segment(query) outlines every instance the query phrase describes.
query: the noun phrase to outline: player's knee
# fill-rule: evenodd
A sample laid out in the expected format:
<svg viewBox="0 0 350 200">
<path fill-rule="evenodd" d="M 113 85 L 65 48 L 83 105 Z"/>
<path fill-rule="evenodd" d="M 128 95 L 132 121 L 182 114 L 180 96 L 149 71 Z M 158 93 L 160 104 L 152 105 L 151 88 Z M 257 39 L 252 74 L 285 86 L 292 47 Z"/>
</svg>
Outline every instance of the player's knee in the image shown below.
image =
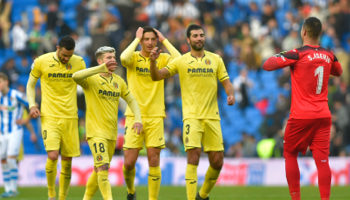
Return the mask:
<svg viewBox="0 0 350 200">
<path fill-rule="evenodd" d="M 47 153 L 49 159 L 53 161 L 56 161 L 58 159 L 59 153 L 58 151 L 51 151 Z"/>
<path fill-rule="evenodd" d="M 221 170 L 221 169 L 223 166 L 223 159 L 217 158 L 216 159 L 210 160 L 210 165 L 213 169 L 220 170 Z"/>
<path fill-rule="evenodd" d="M 109 169 L 109 164 L 104 164 L 102 165 L 98 167 L 97 166 L 97 171 L 105 171 Z"/>
<path fill-rule="evenodd" d="M 152 168 L 153 167 L 159 166 L 160 159 L 159 156 L 155 155 L 155 156 L 148 157 L 149 164 Z"/>
<path fill-rule="evenodd" d="M 124 168 L 127 170 L 133 170 L 135 166 L 136 160 L 135 162 L 133 161 L 124 161 Z"/>
</svg>

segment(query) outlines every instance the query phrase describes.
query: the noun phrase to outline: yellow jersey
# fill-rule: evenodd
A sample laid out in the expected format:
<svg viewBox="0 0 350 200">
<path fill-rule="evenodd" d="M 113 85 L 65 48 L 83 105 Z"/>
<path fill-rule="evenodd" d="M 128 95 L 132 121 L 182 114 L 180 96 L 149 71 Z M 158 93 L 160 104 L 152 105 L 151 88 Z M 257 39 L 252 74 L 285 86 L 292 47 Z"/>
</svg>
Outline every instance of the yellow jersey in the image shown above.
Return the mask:
<svg viewBox="0 0 350 200">
<path fill-rule="evenodd" d="M 64 118 L 78 118 L 77 114 L 78 110 L 77 105 L 77 85 L 72 78 L 72 74 L 75 72 L 86 68 L 85 63 L 82 57 L 74 55 L 70 58 L 69 62 L 66 64 L 61 63 L 58 58 L 56 52 L 52 52 L 43 55 L 35 59 L 32 66 L 31 75 L 36 78 L 40 78 L 41 90 L 41 116 L 46 116 Z"/>
<path fill-rule="evenodd" d="M 220 120 L 217 99 L 218 82 L 217 79 L 221 82 L 229 78 L 224 64 L 222 58 L 218 55 L 204 50 L 205 55 L 201 58 L 196 58 L 192 56 L 190 52 L 180 57 L 175 59 L 166 66 L 166 68 L 172 76 L 177 73 L 179 74 L 182 98 L 183 114 L 183 120 L 190 118 L 199 119 L 215 119 Z"/>
<path fill-rule="evenodd" d="M 95 137 L 100 137 L 105 138 L 111 140 L 116 140 L 118 131 L 118 112 L 119 98 L 122 97 L 123 99 L 130 94 L 130 92 L 124 80 L 119 76 L 113 73 L 111 77 L 105 77 L 99 74 L 96 74 L 85 79 L 79 84 L 83 87 L 86 103 L 86 138 Z"/>
<path fill-rule="evenodd" d="M 140 51 L 134 51 L 139 42 L 136 38 L 121 55 L 121 62 L 123 66 L 127 69 L 127 79 L 130 90 L 137 101 L 140 108 L 142 118 L 143 117 L 165 117 L 164 90 L 164 80 L 158 81 L 152 81 L 150 73 L 150 61 L 149 57 L 145 57 L 141 55 Z M 157 60 L 157 67 L 160 69 L 166 66 L 170 60 L 181 55 L 170 43 L 168 40 L 164 40 L 163 43 L 170 53 L 171 55 L 167 53 L 161 53 Z M 126 116 L 134 116 L 134 115 L 129 106 L 128 106 L 125 113 Z"/>
</svg>

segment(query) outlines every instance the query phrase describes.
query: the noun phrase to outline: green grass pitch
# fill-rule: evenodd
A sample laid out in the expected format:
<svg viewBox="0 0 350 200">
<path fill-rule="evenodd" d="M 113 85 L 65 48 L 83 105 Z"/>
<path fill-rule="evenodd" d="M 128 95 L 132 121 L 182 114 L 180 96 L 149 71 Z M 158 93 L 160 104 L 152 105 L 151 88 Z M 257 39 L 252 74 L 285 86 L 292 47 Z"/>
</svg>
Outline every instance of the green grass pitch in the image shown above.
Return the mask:
<svg viewBox="0 0 350 200">
<path fill-rule="evenodd" d="M 255 187 L 249 186 L 250 187 L 238 186 L 230 187 L 216 186 L 212 191 L 210 197 L 211 200 L 289 200 L 288 187 L 265 187 L 259 186 Z M 45 187 L 23 187 L 19 188 L 20 194 L 15 198 L 9 198 L 12 200 L 47 200 L 47 191 Z M 160 192 L 159 200 L 186 200 L 186 194 L 185 187 L 167 186 L 162 186 Z M 331 200 L 350 200 L 350 186 L 343 187 L 337 186 L 332 187 Z M 302 200 L 320 200 L 318 189 L 317 187 L 302 187 L 301 190 Z M 82 200 L 85 188 L 86 187 L 71 187 L 68 195 L 67 200 Z M 125 187 L 113 187 L 112 189 L 114 200 L 126 200 L 126 191 Z M 137 200 L 147 200 L 147 186 L 137 186 Z M 93 199 L 98 200 L 103 199 L 98 191 Z M 4 192 L 2 188 L 0 192 Z"/>
</svg>

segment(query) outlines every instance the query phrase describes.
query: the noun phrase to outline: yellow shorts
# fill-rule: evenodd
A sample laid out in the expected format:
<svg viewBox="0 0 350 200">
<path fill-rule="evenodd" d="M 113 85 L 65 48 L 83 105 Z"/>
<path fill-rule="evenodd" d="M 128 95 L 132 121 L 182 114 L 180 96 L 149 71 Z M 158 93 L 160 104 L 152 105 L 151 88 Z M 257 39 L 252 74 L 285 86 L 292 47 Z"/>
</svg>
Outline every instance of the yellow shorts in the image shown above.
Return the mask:
<svg viewBox="0 0 350 200">
<path fill-rule="evenodd" d="M 143 132 L 139 135 L 132 129 L 134 122 L 134 117 L 126 117 L 125 126 L 124 144 L 123 147 L 124 149 L 135 148 L 139 149 L 143 148 L 143 147 L 145 143 L 146 148 L 153 147 L 161 148 L 165 148 L 164 129 L 164 120 L 162 117 L 154 118 L 142 118 L 143 128 Z"/>
<path fill-rule="evenodd" d="M 63 118 L 45 117 L 41 117 L 42 131 L 42 135 L 46 151 L 60 150 L 62 156 L 69 157 L 75 157 L 80 156 L 80 145 L 78 131 L 78 119 L 74 119 L 70 118 L 69 119 Z"/>
<path fill-rule="evenodd" d="M 200 119 L 186 119 L 183 123 L 183 141 L 185 148 L 185 152 L 189 149 L 197 148 L 201 148 L 203 146 L 203 152 L 214 151 L 224 151 L 223 140 L 221 129 L 220 120 Z"/>
<path fill-rule="evenodd" d="M 94 165 L 95 167 L 99 167 L 105 164 L 109 164 L 110 163 L 112 158 L 115 151 L 116 144 L 116 140 L 109 140 L 104 138 L 96 137 L 92 137 L 87 139 L 90 149 L 94 159 Z"/>
</svg>

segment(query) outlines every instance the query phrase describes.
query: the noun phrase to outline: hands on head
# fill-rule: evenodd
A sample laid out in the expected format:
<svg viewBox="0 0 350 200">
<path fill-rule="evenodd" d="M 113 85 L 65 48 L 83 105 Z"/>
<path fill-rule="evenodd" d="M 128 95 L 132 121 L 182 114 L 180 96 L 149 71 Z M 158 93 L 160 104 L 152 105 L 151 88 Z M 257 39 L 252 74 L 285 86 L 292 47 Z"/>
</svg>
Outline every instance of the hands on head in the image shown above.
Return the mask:
<svg viewBox="0 0 350 200">
<path fill-rule="evenodd" d="M 140 39 L 141 41 L 143 34 L 143 28 L 141 27 L 139 27 L 136 32 L 136 38 Z"/>
<path fill-rule="evenodd" d="M 139 122 L 135 122 L 132 128 L 138 135 L 143 131 L 143 127 L 142 123 Z"/>
<path fill-rule="evenodd" d="M 154 29 L 156 32 L 158 36 L 159 41 L 162 42 L 163 42 L 163 41 L 165 38 L 163 34 L 158 30 L 154 28 Z"/>
</svg>

